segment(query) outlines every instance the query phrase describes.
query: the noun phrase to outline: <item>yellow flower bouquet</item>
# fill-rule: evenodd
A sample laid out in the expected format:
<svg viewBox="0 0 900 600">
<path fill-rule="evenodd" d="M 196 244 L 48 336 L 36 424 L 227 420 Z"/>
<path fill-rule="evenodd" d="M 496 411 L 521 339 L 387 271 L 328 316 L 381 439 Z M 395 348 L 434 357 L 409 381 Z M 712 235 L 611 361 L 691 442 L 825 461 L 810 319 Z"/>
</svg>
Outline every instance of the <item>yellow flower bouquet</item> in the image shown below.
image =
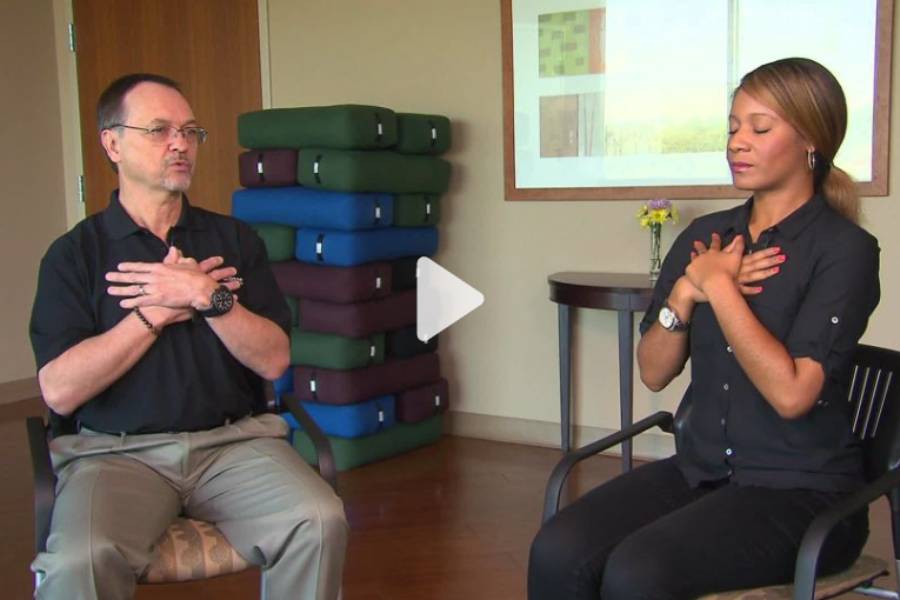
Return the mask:
<svg viewBox="0 0 900 600">
<path fill-rule="evenodd" d="M 637 213 L 637 217 L 642 228 L 652 228 L 653 225 L 661 226 L 667 222 L 671 222 L 677 224 L 679 217 L 677 209 L 668 199 L 654 199 L 643 205 Z"/>
<path fill-rule="evenodd" d="M 679 216 L 676 208 L 669 199 L 654 199 L 641 206 L 636 216 L 642 228 L 649 229 L 651 234 L 650 259 L 650 277 L 652 281 L 657 280 L 661 269 L 660 246 L 662 225 L 668 222 L 677 224 Z"/>
</svg>

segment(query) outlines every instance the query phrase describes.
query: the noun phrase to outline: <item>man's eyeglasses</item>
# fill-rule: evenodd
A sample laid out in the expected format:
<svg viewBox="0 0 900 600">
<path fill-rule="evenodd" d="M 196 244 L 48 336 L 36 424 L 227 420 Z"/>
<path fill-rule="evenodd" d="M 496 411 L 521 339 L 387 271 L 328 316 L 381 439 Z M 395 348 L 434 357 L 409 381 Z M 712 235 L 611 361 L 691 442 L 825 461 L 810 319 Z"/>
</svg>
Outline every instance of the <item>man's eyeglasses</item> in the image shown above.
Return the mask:
<svg viewBox="0 0 900 600">
<path fill-rule="evenodd" d="M 208 131 L 202 127 L 192 126 L 187 126 L 179 128 L 172 126 L 157 126 L 148 128 L 142 127 L 132 126 L 124 124 L 115 124 L 110 126 L 110 129 L 118 127 L 141 131 L 153 143 L 167 143 L 180 133 L 189 144 L 201 144 L 206 141 L 208 135 Z"/>
</svg>

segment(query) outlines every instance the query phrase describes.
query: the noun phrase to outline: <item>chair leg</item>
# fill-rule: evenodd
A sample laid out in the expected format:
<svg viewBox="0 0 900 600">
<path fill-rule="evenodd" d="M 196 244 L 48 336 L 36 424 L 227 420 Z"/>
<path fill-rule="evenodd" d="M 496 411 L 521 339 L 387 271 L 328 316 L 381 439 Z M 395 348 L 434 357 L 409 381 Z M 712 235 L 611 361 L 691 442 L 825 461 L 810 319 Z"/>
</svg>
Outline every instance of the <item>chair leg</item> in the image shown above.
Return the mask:
<svg viewBox="0 0 900 600">
<path fill-rule="evenodd" d="M 895 560 L 895 577 L 896 581 L 895 582 L 897 585 L 897 590 L 900 591 L 900 560 L 896 559 Z M 895 557 L 896 555 L 896 550 L 895 552 Z"/>
</svg>

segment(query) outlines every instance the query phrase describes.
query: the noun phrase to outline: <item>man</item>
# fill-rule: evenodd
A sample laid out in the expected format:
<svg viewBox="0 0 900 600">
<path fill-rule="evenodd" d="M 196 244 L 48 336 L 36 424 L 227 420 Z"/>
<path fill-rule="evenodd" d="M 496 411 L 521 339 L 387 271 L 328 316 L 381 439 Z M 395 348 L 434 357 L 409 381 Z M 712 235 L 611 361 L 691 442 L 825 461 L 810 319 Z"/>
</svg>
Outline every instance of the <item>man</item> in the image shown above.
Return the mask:
<svg viewBox="0 0 900 600">
<path fill-rule="evenodd" d="M 290 315 L 268 266 L 263 244 L 250 228 L 236 220 L 191 206 L 186 198 L 200 144 L 207 138 L 175 82 L 157 75 L 135 74 L 113 81 L 97 103 L 100 140 L 119 178 L 106 211 L 87 218 L 52 244 L 42 262 L 30 329 L 43 397 L 54 413 L 76 420 L 78 434 L 57 436 L 50 445 L 58 483 L 47 552 L 37 555 L 31 569 L 45 575 L 35 594 L 39 599 L 131 598 L 136 579 L 153 559 L 154 543 L 179 513 L 215 524 L 244 558 L 263 567 L 264 588 L 269 599 L 338 597 L 348 528 L 340 499 L 285 441 L 286 425 L 277 416 L 263 413 L 262 379 L 276 379 L 288 366 Z"/>
</svg>

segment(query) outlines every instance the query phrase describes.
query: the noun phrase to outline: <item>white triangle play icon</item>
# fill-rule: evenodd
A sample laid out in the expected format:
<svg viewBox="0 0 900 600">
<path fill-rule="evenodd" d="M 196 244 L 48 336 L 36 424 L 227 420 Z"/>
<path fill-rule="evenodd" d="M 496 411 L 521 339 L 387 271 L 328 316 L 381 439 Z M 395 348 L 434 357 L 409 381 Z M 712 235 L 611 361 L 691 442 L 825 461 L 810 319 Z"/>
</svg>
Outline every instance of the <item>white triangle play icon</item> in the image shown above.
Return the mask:
<svg viewBox="0 0 900 600">
<path fill-rule="evenodd" d="M 417 336 L 421 341 L 425 342 L 481 305 L 484 301 L 483 294 L 435 262 L 425 257 L 420 257 L 417 262 Z"/>
</svg>

